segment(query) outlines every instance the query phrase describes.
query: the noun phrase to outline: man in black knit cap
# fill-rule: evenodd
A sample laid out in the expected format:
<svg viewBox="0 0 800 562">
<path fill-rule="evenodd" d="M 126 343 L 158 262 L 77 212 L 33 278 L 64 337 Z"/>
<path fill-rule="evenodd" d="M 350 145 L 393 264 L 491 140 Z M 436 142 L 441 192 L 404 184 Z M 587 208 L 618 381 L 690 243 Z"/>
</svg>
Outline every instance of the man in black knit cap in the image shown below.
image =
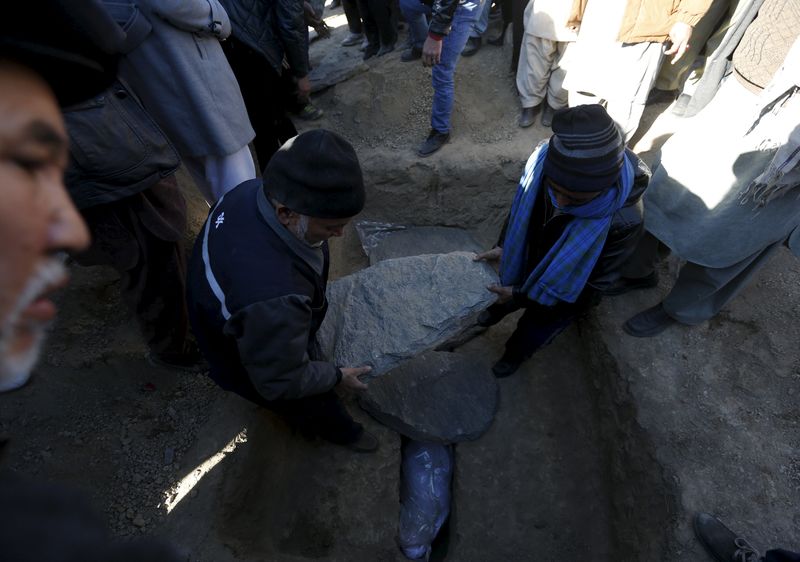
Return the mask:
<svg viewBox="0 0 800 562">
<path fill-rule="evenodd" d="M 495 324 L 508 314 L 521 308 L 525 309 L 501 359 L 492 368 L 497 378 L 511 375 L 527 357 L 549 342 L 581 314 L 621 277 L 620 268 L 633 251 L 643 231 L 642 205 L 639 201 L 649 181 L 649 171 L 634 153 L 627 149 L 614 122 L 601 105 L 583 105 L 555 112 L 552 124 L 554 135 L 536 148 L 526 164 L 508 219 L 496 248 L 476 256 L 476 260 L 500 261 L 501 286 L 489 287 L 499 296 L 498 301 L 479 317 L 478 324 L 487 327 Z"/>
<path fill-rule="evenodd" d="M 356 391 L 367 387 L 358 377 L 370 371 L 369 367 L 340 367 L 324 360 L 315 337 L 328 309 L 325 294 L 329 267 L 328 238 L 341 235 L 346 224 L 364 207 L 365 195 L 361 169 L 355 151 L 345 139 L 327 130 L 311 130 L 289 140 L 276 152 L 265 169 L 263 178 L 244 182 L 222 198 L 212 210 L 196 242 L 189 268 L 188 295 L 191 323 L 201 349 L 211 366 L 210 376 L 222 387 L 280 414 L 303 431 L 363 453 L 377 449 L 378 441 L 351 418 L 333 389 L 339 385 Z"/>
</svg>

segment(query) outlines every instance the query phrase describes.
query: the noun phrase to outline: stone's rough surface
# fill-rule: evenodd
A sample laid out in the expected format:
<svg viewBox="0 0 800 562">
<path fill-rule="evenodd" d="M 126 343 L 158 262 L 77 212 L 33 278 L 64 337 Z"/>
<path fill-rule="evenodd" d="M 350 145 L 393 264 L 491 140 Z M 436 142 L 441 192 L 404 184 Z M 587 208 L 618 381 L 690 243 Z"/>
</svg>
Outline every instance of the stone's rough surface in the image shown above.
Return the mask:
<svg viewBox="0 0 800 562">
<path fill-rule="evenodd" d="M 315 66 L 309 74 L 309 78 L 312 92 L 317 92 L 335 85 L 363 72 L 366 72 L 369 68 L 362 60 L 360 51 L 356 51 L 341 49 L 330 53 L 322 59 L 321 63 Z"/>
<path fill-rule="evenodd" d="M 404 229 L 381 232 L 373 234 L 372 240 L 362 240 L 362 244 L 369 249 L 368 254 L 371 266 L 387 259 L 426 254 L 438 254 L 458 251 L 479 252 L 483 249 L 470 233 L 460 228 L 435 226 L 412 226 Z"/>
<path fill-rule="evenodd" d="M 498 281 L 496 273 L 487 264 L 474 262 L 471 252 L 456 252 L 448 254 L 426 255 L 388 260 L 331 283 L 328 289 L 329 310 L 318 335 L 324 354 L 336 364 L 342 366 L 373 366 L 372 376 L 381 375 L 403 362 L 448 340 L 473 322 L 478 313 L 494 301 L 496 297 L 485 287 Z"/>
<path fill-rule="evenodd" d="M 391 376 L 385 376 L 371 382 L 368 389 L 361 395 L 360 405 L 375 418 L 392 429 L 414 440 L 447 443 L 476 439 L 489 428 L 497 410 L 498 398 L 498 386 L 488 363 L 462 354 L 441 352 L 428 352 L 391 371 Z"/>
</svg>

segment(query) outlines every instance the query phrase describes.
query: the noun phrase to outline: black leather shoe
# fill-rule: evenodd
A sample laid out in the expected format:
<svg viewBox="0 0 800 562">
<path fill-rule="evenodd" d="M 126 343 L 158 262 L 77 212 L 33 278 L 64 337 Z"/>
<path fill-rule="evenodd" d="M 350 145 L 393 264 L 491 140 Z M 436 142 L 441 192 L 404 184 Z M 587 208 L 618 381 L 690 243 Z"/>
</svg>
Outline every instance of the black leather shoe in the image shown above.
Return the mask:
<svg viewBox="0 0 800 562">
<path fill-rule="evenodd" d="M 514 357 L 506 353 L 505 353 L 498 362 L 495 363 L 492 368 L 493 375 L 497 378 L 505 378 L 515 373 L 524 361 L 524 358 Z"/>
<path fill-rule="evenodd" d="M 604 295 L 615 296 L 624 294 L 633 290 L 651 288 L 656 287 L 658 283 L 658 275 L 656 271 L 653 272 L 647 276 L 640 278 L 622 278 L 603 292 Z"/>
<path fill-rule="evenodd" d="M 623 330 L 628 334 L 635 337 L 652 337 L 662 332 L 672 325 L 678 322 L 667 314 L 660 302 L 659 304 L 643 311 L 631 318 L 623 324 Z"/>
<path fill-rule="evenodd" d="M 665 90 L 654 88 L 649 93 L 645 104 L 649 105 L 661 103 L 671 103 L 678 97 L 679 91 L 677 90 Z"/>
<path fill-rule="evenodd" d="M 400 58 L 401 62 L 408 62 L 421 59 L 422 53 L 422 48 L 412 47 L 410 49 L 406 49 L 402 54 Z"/>
<path fill-rule="evenodd" d="M 718 519 L 706 513 L 701 512 L 695 515 L 693 523 L 695 534 L 710 555 L 718 562 L 759 562 L 763 560 L 759 553 L 744 539 L 739 537 Z"/>
<path fill-rule="evenodd" d="M 356 441 L 346 444 L 345 446 L 354 452 L 363 453 L 370 453 L 376 451 L 379 446 L 379 442 L 377 438 L 366 430 L 363 430 Z"/>
<path fill-rule="evenodd" d="M 436 152 L 449 141 L 450 136 L 449 132 L 443 133 L 432 129 L 425 141 L 420 146 L 417 153 L 420 157 L 426 157 L 431 155 Z"/>
<path fill-rule="evenodd" d="M 381 47 L 377 44 L 369 44 L 369 42 L 364 50 L 363 59 L 365 61 L 377 55 Z"/>
<path fill-rule="evenodd" d="M 466 57 L 472 56 L 477 53 L 480 49 L 482 45 L 482 41 L 480 37 L 470 37 L 460 55 Z"/>
<path fill-rule="evenodd" d="M 497 36 L 493 38 L 487 39 L 487 43 L 493 46 L 501 47 L 504 45 L 505 41 L 506 30 L 508 29 L 508 24 L 504 24 L 501 33 Z"/>
<path fill-rule="evenodd" d="M 541 121 L 543 127 L 551 127 L 554 114 L 555 110 L 546 102 L 543 105 Z"/>
<path fill-rule="evenodd" d="M 523 106 L 520 116 L 518 120 L 518 125 L 523 128 L 531 127 L 535 121 L 537 111 L 540 106 L 535 106 L 530 108 L 524 108 Z"/>
</svg>

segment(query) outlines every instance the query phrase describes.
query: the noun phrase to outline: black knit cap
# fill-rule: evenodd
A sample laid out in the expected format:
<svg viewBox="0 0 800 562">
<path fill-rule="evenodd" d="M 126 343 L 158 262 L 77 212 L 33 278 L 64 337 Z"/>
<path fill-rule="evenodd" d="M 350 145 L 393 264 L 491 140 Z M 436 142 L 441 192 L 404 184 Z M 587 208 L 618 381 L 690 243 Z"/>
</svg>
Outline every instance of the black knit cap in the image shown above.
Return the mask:
<svg viewBox="0 0 800 562">
<path fill-rule="evenodd" d="M 0 59 L 9 59 L 29 68 L 41 76 L 51 86 L 61 106 L 68 106 L 93 97 L 110 86 L 116 75 L 117 57 L 126 35 L 112 18 L 99 0 L 23 0 L 4 3 L 3 10 L 7 23 L 0 37 Z"/>
<path fill-rule="evenodd" d="M 542 172 L 553 181 L 568 190 L 579 192 L 592 192 L 604 190 L 614 185 L 618 180 L 622 166 L 625 146 L 617 127 L 604 108 L 597 104 L 592 104 L 562 109 L 555 112 L 552 123 L 553 136 L 551 137 Z"/>
<path fill-rule="evenodd" d="M 348 218 L 360 213 L 365 203 L 365 192 L 361 168 L 355 151 L 349 142 L 336 133 L 322 129 L 316 129 L 301 134 L 288 140 L 272 157 L 263 173 L 263 181 L 266 194 L 295 212 L 315 218 Z"/>
</svg>

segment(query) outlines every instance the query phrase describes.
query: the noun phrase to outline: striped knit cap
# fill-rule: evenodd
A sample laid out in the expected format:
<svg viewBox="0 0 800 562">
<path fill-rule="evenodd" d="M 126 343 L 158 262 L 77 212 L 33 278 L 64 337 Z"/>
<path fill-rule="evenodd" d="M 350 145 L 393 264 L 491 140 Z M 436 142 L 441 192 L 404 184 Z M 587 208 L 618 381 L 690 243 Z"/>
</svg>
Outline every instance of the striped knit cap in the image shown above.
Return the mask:
<svg viewBox="0 0 800 562">
<path fill-rule="evenodd" d="M 555 112 L 552 123 L 553 135 L 550 140 L 547 154 L 543 168 L 543 174 L 559 185 L 571 191 L 582 192 L 602 191 L 614 185 L 618 180 L 622 166 L 625 146 L 617 127 L 604 108 L 597 104 L 592 104 L 562 109 Z"/>
</svg>

